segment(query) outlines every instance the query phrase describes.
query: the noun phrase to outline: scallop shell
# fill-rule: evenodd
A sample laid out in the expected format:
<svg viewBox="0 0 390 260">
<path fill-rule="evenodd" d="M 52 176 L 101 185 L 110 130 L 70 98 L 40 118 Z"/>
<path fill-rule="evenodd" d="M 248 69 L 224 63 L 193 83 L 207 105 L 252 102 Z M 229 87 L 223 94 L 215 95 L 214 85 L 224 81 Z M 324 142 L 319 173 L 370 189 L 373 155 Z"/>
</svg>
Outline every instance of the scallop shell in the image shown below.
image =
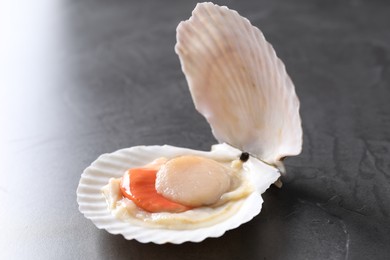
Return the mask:
<svg viewBox="0 0 390 260">
<path fill-rule="evenodd" d="M 113 234 L 121 234 L 127 239 L 135 239 L 142 243 L 153 242 L 159 244 L 167 243 L 168 242 L 178 244 L 188 241 L 199 242 L 208 237 L 217 237 L 221 236 L 228 230 L 233 229 L 250 220 L 260 212 L 263 201 L 260 194 L 264 192 L 280 175 L 277 169 L 262 162 L 252 157 L 245 164 L 246 169 L 251 173 L 248 177 L 250 181 L 255 187 L 255 191 L 245 199 L 238 211 L 231 217 L 215 225 L 190 230 L 155 229 L 140 225 L 132 225 L 127 222 L 124 222 L 114 217 L 107 208 L 107 204 L 104 197 L 101 193 L 102 187 L 108 183 L 110 178 L 120 178 L 127 169 L 142 166 L 152 161 L 157 158 L 164 156 L 170 158 L 182 155 L 194 155 L 207 157 L 216 160 L 237 159 L 242 152 L 226 144 L 214 145 L 211 152 L 206 152 L 170 146 L 139 146 L 123 149 L 110 154 L 106 154 L 102 155 L 86 169 L 81 176 L 80 182 L 77 191 L 77 201 L 79 205 L 79 210 L 100 229 L 104 229 Z"/>
<path fill-rule="evenodd" d="M 261 31 L 235 11 L 209 3 L 201 3 L 196 6 L 190 19 L 179 24 L 177 31 L 177 43 L 175 49 L 180 59 L 191 93 L 196 108 L 207 120 L 211 126 L 215 138 L 221 143 L 225 142 L 243 151 L 248 152 L 262 160 L 271 164 L 277 164 L 280 159 L 286 156 L 300 154 L 302 145 L 302 135 L 301 120 L 299 114 L 299 102 L 292 82 L 285 69 L 283 62 L 277 57 L 273 48 L 265 39 Z"/>
<path fill-rule="evenodd" d="M 110 154 L 103 154 L 83 172 L 77 191 L 77 199 L 80 211 L 99 228 L 104 229 L 113 234 L 121 234 L 127 239 L 135 239 L 143 243 L 150 242 L 160 244 L 169 242 L 179 244 L 187 241 L 198 242 L 208 237 L 219 237 L 228 230 L 233 229 L 250 220 L 260 212 L 262 201 L 261 194 L 281 176 L 279 170 L 269 164 L 281 166 L 280 159 L 285 156 L 298 154 L 301 150 L 302 142 L 302 132 L 299 114 L 299 103 L 292 82 L 286 72 L 283 64 L 277 57 L 272 47 L 264 38 L 263 34 L 235 11 L 209 3 L 197 4 L 193 12 L 192 17 L 178 26 L 176 51 L 179 56 L 196 108 L 207 120 L 210 124 L 214 135 L 220 144 L 214 146 L 211 152 L 204 152 L 170 146 L 139 146 L 120 150 Z M 210 226 L 186 230 L 174 230 L 166 228 L 153 228 L 140 224 L 131 224 L 115 218 L 107 208 L 105 199 L 101 192 L 102 187 L 108 183 L 110 178 L 120 178 L 127 169 L 142 166 L 159 157 L 171 158 L 182 155 L 194 155 L 203 156 L 213 159 L 224 158 L 237 159 L 243 150 L 253 155 L 245 165 L 249 173 L 247 178 L 255 188 L 251 194 L 242 200 L 242 205 L 236 213 L 224 220 Z"/>
</svg>

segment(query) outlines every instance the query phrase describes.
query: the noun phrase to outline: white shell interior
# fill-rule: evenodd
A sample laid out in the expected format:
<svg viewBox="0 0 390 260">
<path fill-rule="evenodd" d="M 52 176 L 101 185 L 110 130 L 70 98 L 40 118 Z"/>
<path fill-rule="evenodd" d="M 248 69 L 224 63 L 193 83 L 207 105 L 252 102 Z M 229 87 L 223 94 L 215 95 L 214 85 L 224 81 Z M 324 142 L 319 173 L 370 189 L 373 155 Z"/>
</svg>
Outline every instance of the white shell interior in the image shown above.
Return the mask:
<svg viewBox="0 0 390 260">
<path fill-rule="evenodd" d="M 299 154 L 302 146 L 302 131 L 299 113 L 299 102 L 292 82 L 285 69 L 283 62 L 277 57 L 273 48 L 265 39 L 261 31 L 257 28 L 251 25 L 247 19 L 242 17 L 235 11 L 209 3 L 201 3 L 196 6 L 190 19 L 179 24 L 177 31 L 177 44 L 175 49 L 180 58 L 182 69 L 189 85 L 193 100 L 197 109 L 208 121 L 217 140 L 221 143 L 225 142 L 243 151 L 248 152 L 266 162 L 276 164 L 282 157 Z"/>
<path fill-rule="evenodd" d="M 113 216 L 107 208 L 107 204 L 104 197 L 101 192 L 102 187 L 108 183 L 110 178 L 120 178 L 127 169 L 144 165 L 159 157 L 164 156 L 168 158 L 172 158 L 181 155 L 195 155 L 207 157 L 216 160 L 237 159 L 242 152 L 226 144 L 214 145 L 211 152 L 206 152 L 170 146 L 139 146 L 123 149 L 110 154 L 106 154 L 102 155 L 83 172 L 77 191 L 77 199 L 79 206 L 79 210 L 99 228 L 104 229 L 113 234 L 121 234 L 127 239 L 135 239 L 142 243 L 151 242 L 159 244 L 168 242 L 178 244 L 188 241 L 197 242 L 201 241 L 208 237 L 218 237 L 224 234 L 228 230 L 233 229 L 250 220 L 255 216 L 260 213 L 261 207 L 263 201 L 260 194 L 264 192 L 269 186 L 279 178 L 280 174 L 277 169 L 262 162 L 254 158 L 250 158 L 244 165 L 249 173 L 248 177 L 250 181 L 255 187 L 255 191 L 245 199 L 239 210 L 229 218 L 215 225 L 191 230 L 176 230 L 156 228 L 140 225 L 133 225 L 120 220 Z"/>
</svg>

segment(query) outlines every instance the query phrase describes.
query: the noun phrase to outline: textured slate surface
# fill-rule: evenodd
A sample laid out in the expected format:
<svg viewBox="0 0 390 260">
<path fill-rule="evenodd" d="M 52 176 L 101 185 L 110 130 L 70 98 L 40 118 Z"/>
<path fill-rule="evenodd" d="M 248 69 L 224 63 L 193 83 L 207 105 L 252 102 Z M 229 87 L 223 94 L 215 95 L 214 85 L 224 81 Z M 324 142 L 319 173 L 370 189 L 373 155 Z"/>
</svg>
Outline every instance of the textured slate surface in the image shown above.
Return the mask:
<svg viewBox="0 0 390 260">
<path fill-rule="evenodd" d="M 7 259 L 300 259 L 387 259 L 390 254 L 390 32 L 390 4 L 386 1 L 310 1 L 234 1 L 218 2 L 238 11 L 262 30 L 286 65 L 300 99 L 304 133 L 303 154 L 286 160 L 288 174 L 283 189 L 272 188 L 266 192 L 264 209 L 255 219 L 217 239 L 208 239 L 199 244 L 167 245 L 142 244 L 99 230 L 79 213 L 75 194 L 81 172 L 100 154 L 139 144 L 166 144 L 208 150 L 215 141 L 206 122 L 194 109 L 178 59 L 174 52 L 175 28 L 180 21 L 188 18 L 195 5 L 194 1 L 69 1 L 41 1 L 11 5 L 6 8 L 4 41 L 0 48 L 1 59 L 0 112 L 1 117 L 0 228 L 0 259 Z"/>
</svg>

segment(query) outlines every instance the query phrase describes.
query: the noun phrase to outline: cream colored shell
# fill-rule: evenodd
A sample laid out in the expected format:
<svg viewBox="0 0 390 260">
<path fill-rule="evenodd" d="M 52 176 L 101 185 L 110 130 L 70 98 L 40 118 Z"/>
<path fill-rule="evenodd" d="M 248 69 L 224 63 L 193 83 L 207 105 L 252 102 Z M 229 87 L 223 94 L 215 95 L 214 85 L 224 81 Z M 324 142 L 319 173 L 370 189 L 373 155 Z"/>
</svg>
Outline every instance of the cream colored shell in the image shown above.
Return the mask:
<svg viewBox="0 0 390 260">
<path fill-rule="evenodd" d="M 168 242 L 178 244 L 188 241 L 197 242 L 201 241 L 208 237 L 218 237 L 224 234 L 228 230 L 233 229 L 255 217 L 260 212 L 263 202 L 261 195 L 271 184 L 277 180 L 280 175 L 278 170 L 252 157 L 245 165 L 246 178 L 253 185 L 254 189 L 252 193 L 243 199 L 236 202 L 240 204 L 237 212 L 222 221 L 218 223 L 195 229 L 181 230 L 158 228 L 146 224 L 136 220 L 132 223 L 122 221 L 113 216 L 109 210 L 105 199 L 102 193 L 102 187 L 106 185 L 111 178 L 120 178 L 127 169 L 142 166 L 160 157 L 172 158 L 183 155 L 194 155 L 208 158 L 219 161 L 228 161 L 237 159 L 242 152 L 226 144 L 213 145 L 211 152 L 206 152 L 170 146 L 166 145 L 162 146 L 139 146 L 123 149 L 110 154 L 106 154 L 102 155 L 85 170 L 81 176 L 80 182 L 77 191 L 77 201 L 79 205 L 79 210 L 100 229 L 104 229 L 113 234 L 121 234 L 127 239 L 135 239 L 143 243 L 151 242 L 159 244 Z"/>
<path fill-rule="evenodd" d="M 286 72 L 283 64 L 277 57 L 272 47 L 264 38 L 263 34 L 235 11 L 209 3 L 197 4 L 193 12 L 192 17 L 178 26 L 176 51 L 179 56 L 196 107 L 210 124 L 214 135 L 221 144 L 213 146 L 212 152 L 205 152 L 169 146 L 139 146 L 120 150 L 110 154 L 103 154 L 83 172 L 77 191 L 77 199 L 80 211 L 99 228 L 104 229 L 113 234 L 121 234 L 127 239 L 135 239 L 141 242 L 168 243 L 199 242 L 208 237 L 219 237 L 228 230 L 233 229 L 250 220 L 260 212 L 262 201 L 261 194 L 280 177 L 280 171 L 268 164 L 280 165 L 280 159 L 285 156 L 298 154 L 301 150 L 302 142 L 302 134 L 299 105 L 292 82 Z M 243 150 L 253 155 L 246 164 L 246 177 L 254 187 L 253 192 L 242 200 L 237 212 L 220 222 L 199 228 L 184 230 L 178 230 L 159 227 L 155 228 L 138 222 L 133 224 L 119 220 L 112 215 L 101 192 L 102 187 L 108 183 L 110 178 L 120 178 L 127 169 L 142 166 L 160 157 L 172 158 L 184 155 L 196 155 L 218 160 L 222 158 L 237 159 Z"/>
<path fill-rule="evenodd" d="M 209 3 L 197 4 L 190 19 L 179 24 L 177 31 L 177 43 L 175 49 L 179 56 L 196 108 L 207 120 L 211 126 L 213 134 L 220 143 L 225 142 L 243 151 L 248 152 L 266 162 L 277 165 L 280 159 L 286 156 L 299 154 L 302 146 L 302 131 L 299 113 L 299 103 L 292 81 L 286 72 L 284 64 L 276 55 L 271 45 L 267 42 L 259 29 L 251 25 L 247 19 L 242 17 L 235 11 Z"/>
</svg>

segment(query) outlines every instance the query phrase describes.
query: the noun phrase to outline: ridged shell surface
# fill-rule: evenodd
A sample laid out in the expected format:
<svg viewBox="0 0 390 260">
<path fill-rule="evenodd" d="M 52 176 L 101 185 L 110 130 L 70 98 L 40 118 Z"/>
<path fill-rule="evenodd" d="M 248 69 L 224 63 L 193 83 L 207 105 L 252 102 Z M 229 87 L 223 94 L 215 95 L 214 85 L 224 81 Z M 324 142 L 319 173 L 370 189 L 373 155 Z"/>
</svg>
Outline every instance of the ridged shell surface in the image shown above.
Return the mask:
<svg viewBox="0 0 390 260">
<path fill-rule="evenodd" d="M 179 56 L 196 108 L 208 121 L 217 140 L 221 143 L 225 142 L 243 151 L 248 152 L 269 163 L 276 164 L 282 157 L 299 154 L 302 146 L 302 135 L 301 120 L 299 114 L 299 103 L 292 81 L 286 72 L 285 67 L 281 60 L 277 57 L 273 48 L 265 39 L 261 31 L 235 11 L 209 3 L 201 3 L 196 6 L 190 19 L 179 24 L 177 31 L 177 44 L 175 49 Z"/>
<path fill-rule="evenodd" d="M 228 230 L 233 229 L 250 220 L 260 212 L 263 201 L 260 194 L 264 192 L 271 184 L 277 180 L 280 175 L 278 170 L 252 157 L 244 164 L 250 174 L 248 176 L 249 180 L 255 187 L 254 191 L 246 198 L 237 212 L 233 215 L 221 222 L 210 226 L 195 229 L 183 230 L 178 230 L 157 228 L 153 228 L 143 225 L 137 225 L 120 220 L 113 216 L 107 208 L 107 204 L 101 191 L 102 187 L 108 183 L 110 178 L 120 178 L 127 169 L 141 166 L 150 162 L 159 157 L 173 158 L 182 155 L 193 155 L 202 156 L 216 160 L 237 159 L 242 152 L 226 144 L 214 145 L 211 152 L 205 152 L 170 146 L 140 146 L 119 150 L 113 153 L 102 155 L 84 171 L 81 177 L 77 191 L 77 199 L 79 206 L 79 210 L 99 228 L 104 229 L 113 234 L 121 234 L 127 239 L 135 239 L 143 243 L 151 242 L 159 244 L 168 243 L 172 243 L 179 244 L 188 241 L 199 242 L 208 237 L 218 237 L 224 234 Z"/>
</svg>

